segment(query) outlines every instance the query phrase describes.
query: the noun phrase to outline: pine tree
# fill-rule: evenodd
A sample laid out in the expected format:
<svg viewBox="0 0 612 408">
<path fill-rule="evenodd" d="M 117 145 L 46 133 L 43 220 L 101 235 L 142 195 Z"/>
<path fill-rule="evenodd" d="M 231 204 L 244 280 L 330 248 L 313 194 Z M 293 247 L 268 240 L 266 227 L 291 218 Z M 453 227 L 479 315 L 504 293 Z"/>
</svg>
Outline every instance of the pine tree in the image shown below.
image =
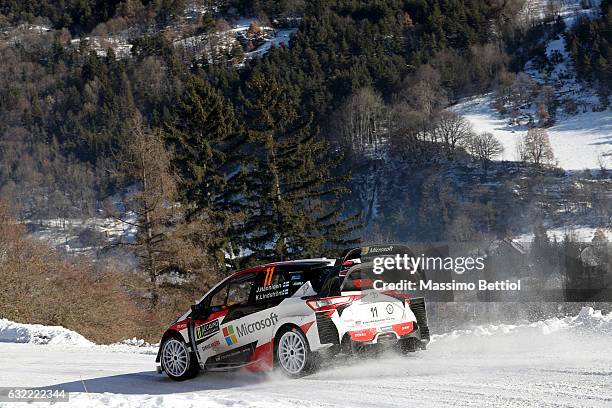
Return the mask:
<svg viewBox="0 0 612 408">
<path fill-rule="evenodd" d="M 319 256 L 332 245 L 346 243 L 347 236 L 355 229 L 353 218 L 344 217 L 343 209 L 339 204 L 339 198 L 348 191 L 343 182 L 343 178 L 333 176 L 332 172 L 340 158 L 330 158 L 329 145 L 317 137 L 317 132 L 312 125 L 312 118 L 299 117 L 296 108 L 275 80 L 268 79 L 257 71 L 246 84 L 244 107 L 248 128 L 247 132 L 252 148 L 247 193 L 244 198 L 247 209 L 246 219 L 242 226 L 245 239 L 243 246 L 254 252 L 257 259 L 268 259 L 281 260 L 299 256 Z"/>
<path fill-rule="evenodd" d="M 211 208 L 221 199 L 228 183 L 228 174 L 236 163 L 233 159 L 235 150 L 240 141 L 239 127 L 231 104 L 205 80 L 197 77 L 191 77 L 187 83 L 183 98 L 178 103 L 172 123 L 167 123 L 167 138 L 177 146 L 177 164 L 183 177 L 183 195 L 185 200 L 194 205 L 194 212 L 204 208 Z"/>
<path fill-rule="evenodd" d="M 230 225 L 237 218 L 240 207 L 236 201 L 241 189 L 239 165 L 240 149 L 243 139 L 233 106 L 215 89 L 206 80 L 192 76 L 187 83 L 184 95 L 177 107 L 172 123 L 167 124 L 167 137 L 176 147 L 176 164 L 182 176 L 181 191 L 182 200 L 188 208 L 186 217 L 188 221 L 203 220 L 217 227 L 215 244 L 206 251 L 216 252 L 219 258 L 220 266 L 224 265 L 222 250 L 229 251 L 230 239 L 227 234 Z"/>
</svg>

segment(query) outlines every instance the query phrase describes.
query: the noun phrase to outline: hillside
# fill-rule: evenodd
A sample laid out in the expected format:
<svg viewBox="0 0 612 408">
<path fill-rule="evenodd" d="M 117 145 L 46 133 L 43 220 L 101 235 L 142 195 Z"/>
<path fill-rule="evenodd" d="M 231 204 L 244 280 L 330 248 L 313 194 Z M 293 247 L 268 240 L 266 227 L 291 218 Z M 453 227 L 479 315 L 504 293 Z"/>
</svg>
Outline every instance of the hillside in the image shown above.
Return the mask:
<svg viewBox="0 0 612 408">
<path fill-rule="evenodd" d="M 520 106 L 514 107 L 512 102 L 502 102 L 503 92 L 499 87 L 494 93 L 469 98 L 455 105 L 452 109 L 467 118 L 477 132 L 490 132 L 503 144 L 504 151 L 500 159 L 511 161 L 519 160 L 517 149 L 518 145 L 525 135 L 528 127 L 541 120 L 539 111 L 544 105 L 546 116 L 554 118 L 546 127 L 558 166 L 566 170 L 576 170 L 608 168 L 612 165 L 612 114 L 608 105 L 599 98 L 597 89 L 578 75 L 566 38 L 577 26 L 600 17 L 600 2 L 571 1 L 559 2 L 559 7 L 550 18 L 553 22 L 548 23 L 548 28 L 532 47 L 539 49 L 541 53 L 528 60 L 520 70 L 527 76 L 516 80 L 513 86 L 518 90 L 520 79 L 532 88 Z M 549 3 L 541 2 L 533 4 L 534 9 L 544 22 Z"/>
<path fill-rule="evenodd" d="M 91 300 L 95 290 L 127 306 L 128 314 L 123 320 L 97 302 L 87 305 L 83 334 L 102 313 L 109 327 L 126 323 L 123 332 L 156 331 L 172 315 L 233 270 L 264 262 L 335 255 L 362 242 L 469 243 L 481 249 L 516 238 L 537 242 L 535 251 L 520 254 L 536 275 L 557 274 L 561 256 L 580 253 L 593 243 L 603 248 L 612 227 L 611 133 L 609 28 L 611 1 L 439 0 L 342 1 L 201 0 L 49 1 L 7 1 L 0 4 L 0 227 L 12 238 L 0 242 L 0 253 L 7 257 L 0 265 L 0 285 L 21 294 L 58 288 L 56 295 L 72 300 L 71 281 Z M 11 296 L 1 298 L 12 318 L 40 316 L 39 323 L 61 324 L 75 318 L 69 303 L 14 306 Z M 566 276 L 579 282 L 590 266 L 580 263 Z"/>
<path fill-rule="evenodd" d="M 577 112 L 573 114 L 559 114 L 556 119 L 556 123 L 547 129 L 554 154 L 560 168 L 577 171 L 588 169 L 593 170 L 599 170 L 602 166 L 609 169 L 612 158 L 612 113 L 607 109 L 603 111 L 594 111 Z M 517 146 L 525 136 L 527 129 L 527 123 L 512 124 L 510 118 L 499 113 L 494 107 L 494 98 L 491 94 L 467 99 L 452 107 L 454 111 L 460 114 L 470 122 L 476 132 L 491 132 L 502 144 L 505 150 L 499 159 L 513 162 L 518 160 Z"/>
</svg>

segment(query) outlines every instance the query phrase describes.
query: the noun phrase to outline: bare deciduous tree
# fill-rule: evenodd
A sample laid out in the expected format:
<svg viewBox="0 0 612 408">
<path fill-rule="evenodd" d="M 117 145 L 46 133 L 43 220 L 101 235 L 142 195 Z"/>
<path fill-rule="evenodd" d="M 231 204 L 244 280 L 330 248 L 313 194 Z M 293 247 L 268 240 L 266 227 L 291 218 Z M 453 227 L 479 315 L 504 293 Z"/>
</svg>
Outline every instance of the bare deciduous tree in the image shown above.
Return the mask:
<svg viewBox="0 0 612 408">
<path fill-rule="evenodd" d="M 362 152 L 368 149 L 377 149 L 383 140 L 388 129 L 386 108 L 381 96 L 370 88 L 362 88 L 352 95 L 340 111 L 339 124 L 340 130 L 343 140 L 349 143 L 351 148 L 358 152 Z"/>
<path fill-rule="evenodd" d="M 548 0 L 545 6 L 544 15 L 544 20 L 550 22 L 555 21 L 555 19 L 559 17 L 563 4 L 562 4 L 564 0 Z"/>
<path fill-rule="evenodd" d="M 537 166 L 548 165 L 554 164 L 555 159 L 550 142 L 549 137 L 545 129 L 539 128 L 530 128 L 525 137 L 519 146 L 519 156 L 522 161 L 530 162 Z"/>
<path fill-rule="evenodd" d="M 435 135 L 436 140 L 446 145 L 450 153 L 458 147 L 463 146 L 467 146 L 467 144 L 473 134 L 472 126 L 465 118 L 452 111 L 444 110 L 438 115 L 432 131 Z"/>
<path fill-rule="evenodd" d="M 190 238 L 196 235 L 205 237 L 206 231 L 213 233 L 205 218 L 185 223 L 184 212 L 179 203 L 178 188 L 178 177 L 171 168 L 173 153 L 166 148 L 161 131 L 148 129 L 138 114 L 132 121 L 132 140 L 118 160 L 119 166 L 118 176 L 123 180 L 123 184 L 131 187 L 134 191 L 126 195 L 122 202 L 123 214 L 119 214 L 115 208 L 106 208 L 109 214 L 119 220 L 137 229 L 134 240 L 129 242 L 121 242 L 117 244 L 128 248 L 140 259 L 142 269 L 147 273 L 149 284 L 148 290 L 152 307 L 156 306 L 159 296 L 159 286 L 168 280 L 168 275 L 173 273 L 183 276 L 210 266 L 212 273 L 215 263 L 206 259 L 207 255 Z"/>
<path fill-rule="evenodd" d="M 483 133 L 475 135 L 470 139 L 469 146 L 469 150 L 471 154 L 483 162 L 485 167 L 489 161 L 502 154 L 504 149 L 501 143 L 496 139 L 492 133 L 484 132 Z"/>
<path fill-rule="evenodd" d="M 407 79 L 404 84 L 404 90 L 400 92 L 400 97 L 407 101 L 412 107 L 430 117 L 448 102 L 447 94 L 441 84 L 441 79 L 440 74 L 433 66 L 427 65 L 421 65 L 414 76 Z"/>
</svg>

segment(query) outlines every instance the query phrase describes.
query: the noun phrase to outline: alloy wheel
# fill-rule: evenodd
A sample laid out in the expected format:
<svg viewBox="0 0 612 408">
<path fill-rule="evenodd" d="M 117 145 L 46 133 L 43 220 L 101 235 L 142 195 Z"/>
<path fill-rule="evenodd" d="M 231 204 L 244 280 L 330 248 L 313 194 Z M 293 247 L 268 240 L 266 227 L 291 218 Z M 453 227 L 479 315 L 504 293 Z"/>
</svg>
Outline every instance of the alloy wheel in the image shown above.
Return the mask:
<svg viewBox="0 0 612 408">
<path fill-rule="evenodd" d="M 278 358 L 281 365 L 287 372 L 294 375 L 300 373 L 304 368 L 306 364 L 306 345 L 301 336 L 292 331 L 288 331 L 281 336 L 278 345 Z"/>
</svg>

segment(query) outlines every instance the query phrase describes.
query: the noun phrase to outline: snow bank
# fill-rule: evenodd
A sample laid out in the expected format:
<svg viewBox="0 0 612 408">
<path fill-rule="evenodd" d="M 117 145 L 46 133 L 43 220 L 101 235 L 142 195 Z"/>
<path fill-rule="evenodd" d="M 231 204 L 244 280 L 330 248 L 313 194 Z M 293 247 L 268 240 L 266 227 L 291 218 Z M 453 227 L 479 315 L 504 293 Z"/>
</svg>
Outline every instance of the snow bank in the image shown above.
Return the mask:
<svg viewBox="0 0 612 408">
<path fill-rule="evenodd" d="M 95 345 L 78 333 L 59 326 L 47 326 L 36 324 L 25 324 L 17 323 L 4 319 L 0 319 L 0 342 L 24 343 L 37 344 L 70 345 L 88 347 Z"/>
<path fill-rule="evenodd" d="M 60 326 L 48 326 L 36 324 L 27 324 L 17 323 L 4 319 L 0 319 L 0 343 L 24 343 L 42 345 L 54 345 L 84 347 L 94 348 L 116 352 L 123 352 L 143 354 L 156 354 L 159 346 L 158 344 L 151 344 L 141 339 L 128 339 L 108 345 L 97 345 L 78 333 Z"/>
<path fill-rule="evenodd" d="M 556 317 L 531 323 L 514 325 L 510 324 L 486 325 L 479 325 L 469 329 L 458 330 L 438 335 L 432 335 L 432 342 L 463 337 L 482 337 L 533 334 L 548 335 L 558 332 L 566 331 L 607 335 L 612 334 L 612 313 L 604 314 L 599 310 L 595 310 L 591 307 L 583 307 L 578 315 L 561 318 Z M 0 319 L 0 342 L 63 345 L 86 347 L 93 347 L 120 352 L 132 352 L 144 354 L 156 354 L 160 344 L 152 344 L 136 338 L 128 339 L 108 345 L 96 345 L 78 333 L 59 326 L 47 326 L 35 324 L 23 324 L 12 322 L 6 319 Z"/>
<path fill-rule="evenodd" d="M 513 325 L 504 324 L 494 325 L 481 325 L 465 330 L 456 330 L 449 333 L 438 335 L 432 335 L 432 342 L 469 337 L 486 337 L 516 335 L 549 335 L 564 332 L 569 332 L 583 334 L 590 333 L 600 335 L 608 335 L 612 334 L 612 313 L 605 315 L 599 310 L 595 310 L 591 307 L 583 307 L 577 316 L 570 316 L 562 318 L 552 318 L 527 324 Z"/>
<path fill-rule="evenodd" d="M 119 342 L 108 345 L 99 345 L 95 347 L 105 349 L 115 352 L 124 352 L 141 354 L 145 354 L 156 355 L 158 351 L 159 344 L 152 344 L 147 342 L 142 339 L 132 338 L 134 339 L 129 339 L 123 340 Z"/>
</svg>

